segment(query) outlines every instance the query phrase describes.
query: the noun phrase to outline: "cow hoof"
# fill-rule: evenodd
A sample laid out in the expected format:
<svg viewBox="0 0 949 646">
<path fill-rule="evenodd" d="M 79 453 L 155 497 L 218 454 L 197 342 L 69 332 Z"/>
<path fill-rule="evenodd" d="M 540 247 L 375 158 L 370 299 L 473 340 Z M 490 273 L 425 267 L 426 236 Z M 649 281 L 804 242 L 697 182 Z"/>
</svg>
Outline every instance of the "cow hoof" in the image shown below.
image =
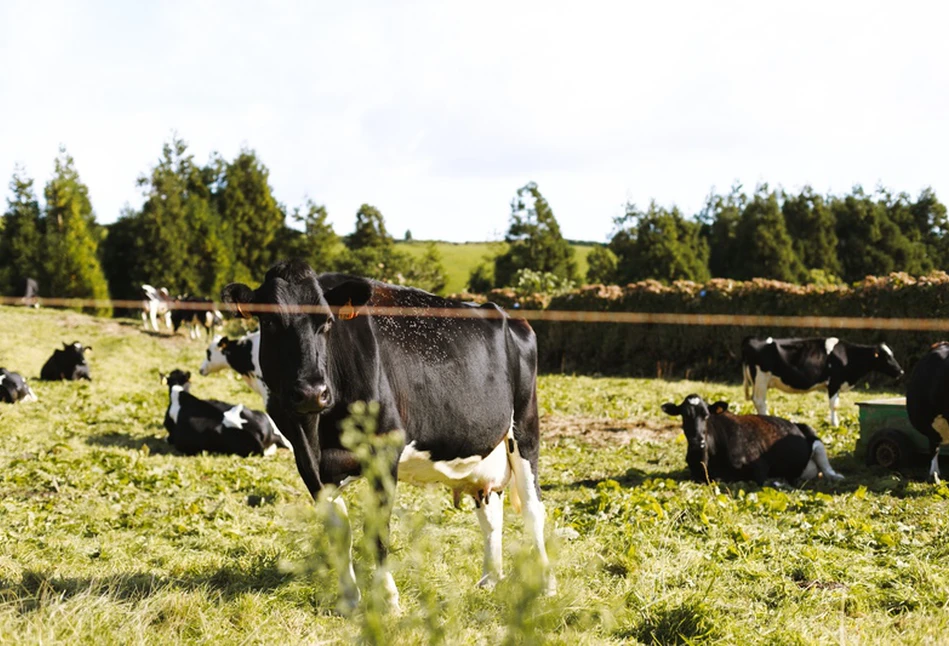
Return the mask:
<svg viewBox="0 0 949 646">
<path fill-rule="evenodd" d="M 825 476 L 829 481 L 834 482 L 839 482 L 845 479 L 845 476 L 837 472 L 829 473 L 825 474 Z"/>
<path fill-rule="evenodd" d="M 489 590 L 493 590 L 496 586 L 500 578 L 493 575 L 485 574 L 479 581 L 477 584 L 477 587 Z"/>
<path fill-rule="evenodd" d="M 547 578 L 545 589 L 545 594 L 549 597 L 556 596 L 557 592 L 557 584 L 556 577 L 551 573 Z"/>
</svg>

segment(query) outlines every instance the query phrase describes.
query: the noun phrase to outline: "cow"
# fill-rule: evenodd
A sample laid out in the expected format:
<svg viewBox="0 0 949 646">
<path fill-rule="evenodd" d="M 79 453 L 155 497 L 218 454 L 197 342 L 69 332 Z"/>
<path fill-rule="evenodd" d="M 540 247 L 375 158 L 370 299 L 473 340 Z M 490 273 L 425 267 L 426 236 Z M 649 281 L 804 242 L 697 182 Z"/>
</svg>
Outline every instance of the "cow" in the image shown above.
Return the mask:
<svg viewBox="0 0 949 646">
<path fill-rule="evenodd" d="M 263 399 L 266 408 L 268 397 L 268 390 L 263 378 L 259 360 L 260 342 L 260 332 L 256 331 L 233 341 L 226 336 L 216 335 L 211 341 L 206 351 L 206 357 L 199 369 L 199 373 L 203 376 L 207 376 L 213 373 L 229 367 L 236 371 L 245 381 L 251 389 L 258 393 Z"/>
<path fill-rule="evenodd" d="M 164 420 L 164 426 L 169 433 L 168 440 L 178 451 L 187 455 L 194 455 L 202 452 L 238 455 L 242 457 L 253 455 L 273 455 L 279 447 L 291 448 L 285 438 L 276 432 L 273 423 L 265 413 L 246 408 L 241 404 L 236 405 L 216 400 L 201 400 L 190 393 L 190 373 L 175 369 L 161 380 L 169 387 L 169 403 Z"/>
<path fill-rule="evenodd" d="M 828 460 L 825 448 L 811 427 L 776 417 L 756 415 L 734 415 L 728 412 L 728 402 L 720 401 L 709 406 L 700 396 L 693 394 L 686 397 L 682 404 L 668 403 L 662 405 L 662 410 L 669 415 L 682 417 L 687 444 L 686 460 L 693 481 L 704 483 L 717 480 L 728 482 L 739 481 L 754 481 L 760 486 L 770 479 L 781 479 L 791 482 L 811 479 L 821 474 L 830 480 L 840 480 L 844 477 L 833 470 Z"/>
<path fill-rule="evenodd" d="M 15 403 L 19 401 L 28 402 L 33 402 L 37 401 L 36 395 L 23 377 L 19 374 L 0 367 L 0 402 L 9 403 Z"/>
<path fill-rule="evenodd" d="M 189 335 L 191 339 L 197 339 L 200 335 L 199 328 L 203 327 L 209 338 L 216 327 L 223 325 L 223 318 L 220 312 L 214 306 L 213 301 L 197 297 L 186 296 L 175 299 L 174 308 L 171 313 L 172 328 L 176 334 L 183 323 L 189 327 Z M 188 305 L 184 307 L 179 306 L 183 303 Z"/>
<path fill-rule="evenodd" d="M 341 443 L 341 425 L 355 401 L 378 402 L 377 434 L 397 433 L 403 449 L 390 465 L 392 475 L 405 482 L 446 484 L 457 496 L 471 495 L 485 540 L 482 586 L 492 587 L 500 579 L 504 487 L 512 483 L 512 504 L 523 509 L 526 527 L 544 573 L 547 593 L 554 594 L 556 586 L 544 543 L 545 513 L 538 480 L 539 424 L 536 385 L 537 348 L 534 332 L 526 321 L 512 318 L 491 302 L 480 306 L 448 300 L 421 290 L 343 274 L 318 274 L 304 261 L 288 260 L 272 266 L 257 290 L 236 282 L 224 288 L 223 299 L 243 315 L 255 310 L 260 323 L 260 364 L 269 395 L 267 410 L 294 447 L 298 472 L 314 498 L 327 483 L 338 487 L 360 474 L 359 462 Z M 359 597 L 351 562 L 338 573 L 344 603 L 353 608 Z M 398 609 L 398 592 L 390 572 L 384 571 L 384 586 L 391 606 Z M 342 496 L 331 498 L 339 519 L 348 528 L 348 517 Z M 382 540 L 377 563 L 383 564 L 387 547 Z"/>
<path fill-rule="evenodd" d="M 30 277 L 26 277 L 20 280 L 19 285 L 18 293 L 21 294 L 20 303 L 25 306 L 35 308 L 39 308 L 39 285 L 36 279 Z"/>
<path fill-rule="evenodd" d="M 167 288 L 162 288 L 158 289 L 148 284 L 143 284 L 141 289 L 142 293 L 142 315 L 143 327 L 147 330 L 150 322 L 153 331 L 158 333 L 158 317 L 161 317 L 165 323 L 166 329 L 172 330 L 171 305 L 173 301 Z"/>
<path fill-rule="evenodd" d="M 909 378 L 906 393 L 906 407 L 908 416 L 912 426 L 929 440 L 931 460 L 929 478 L 936 483 L 940 483 L 940 471 L 938 461 L 940 445 L 949 443 L 949 342 L 940 342 L 933 345 L 927 353 L 915 364 Z"/>
<path fill-rule="evenodd" d="M 799 339 L 795 338 L 783 339 L 745 337 L 741 348 L 745 399 L 753 401 L 759 415 L 768 415 L 766 396 L 768 387 L 773 387 L 789 393 L 799 393 L 826 388 L 829 398 L 830 422 L 835 428 L 839 425 L 837 410 L 840 392 L 846 392 L 870 372 L 877 371 L 894 378 L 902 377 L 903 371 L 889 347 L 884 343 L 873 345 L 863 345 L 845 342 L 835 337 Z"/>
<path fill-rule="evenodd" d="M 63 349 L 56 349 L 52 355 L 41 368 L 40 379 L 52 381 L 59 380 L 77 380 L 84 379 L 91 382 L 89 366 L 86 360 L 85 353 L 93 351 L 91 347 L 85 347 L 78 341 L 71 344 L 63 343 Z"/>
</svg>

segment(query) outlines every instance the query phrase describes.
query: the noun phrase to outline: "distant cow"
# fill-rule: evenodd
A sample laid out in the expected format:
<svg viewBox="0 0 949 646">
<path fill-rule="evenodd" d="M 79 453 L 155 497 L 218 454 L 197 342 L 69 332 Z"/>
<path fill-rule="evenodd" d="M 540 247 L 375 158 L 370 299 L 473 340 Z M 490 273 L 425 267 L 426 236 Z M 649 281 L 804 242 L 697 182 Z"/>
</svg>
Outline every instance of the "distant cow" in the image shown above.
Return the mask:
<svg viewBox="0 0 949 646">
<path fill-rule="evenodd" d="M 177 333 L 182 324 L 188 325 L 190 338 L 195 339 L 200 337 L 200 328 L 204 328 L 209 337 L 213 332 L 214 328 L 223 324 L 223 318 L 220 311 L 215 308 L 212 300 L 196 297 L 187 296 L 174 300 L 175 309 L 171 311 L 171 318 L 173 329 Z M 185 307 L 179 307 L 183 303 L 188 305 Z"/>
<path fill-rule="evenodd" d="M 540 446 L 536 383 L 537 348 L 534 332 L 525 320 L 513 319 L 493 304 L 478 306 L 451 301 L 420 290 L 342 274 L 317 274 L 303 261 L 284 261 L 271 268 L 256 291 L 241 283 L 226 286 L 222 300 L 234 304 L 238 312 L 261 308 L 260 364 L 269 393 L 268 411 L 293 444 L 298 471 L 314 498 L 326 484 L 339 485 L 362 472 L 358 458 L 341 444 L 342 422 L 349 417 L 349 406 L 358 400 L 378 402 L 377 433 L 400 432 L 404 445 L 400 456 L 389 465 L 400 481 L 445 484 L 458 495 L 471 495 L 485 540 L 482 585 L 492 586 L 500 579 L 504 489 L 511 485 L 513 503 L 522 505 L 526 526 L 550 594 L 555 590 L 544 539 L 545 512 L 540 497 L 538 462 Z M 354 605 L 358 596 L 351 563 L 340 570 L 340 590 L 346 602 Z M 398 593 L 390 573 L 382 574 L 390 603 L 397 605 Z M 340 521 L 348 525 L 345 501 L 339 495 L 333 499 Z M 385 542 L 380 545 L 379 558 L 385 558 Z"/>
<path fill-rule="evenodd" d="M 940 445 L 949 443 L 949 343 L 941 342 L 934 345 L 916 364 L 911 373 L 906 393 L 906 405 L 908 416 L 913 427 L 928 438 L 932 458 L 929 474 L 930 479 L 938 483 L 941 479 L 938 461 Z"/>
<path fill-rule="evenodd" d="M 63 349 L 57 349 L 44 365 L 41 370 L 40 376 L 41 380 L 76 380 L 83 379 L 91 381 L 89 367 L 84 354 L 91 351 L 92 347 L 84 347 L 79 341 L 72 344 L 63 343 Z"/>
<path fill-rule="evenodd" d="M 215 400 L 202 400 L 190 394 L 190 372 L 174 370 L 162 379 L 169 387 L 169 403 L 163 424 L 169 433 L 168 441 L 183 454 L 192 455 L 203 452 L 238 455 L 244 457 L 251 455 L 272 455 L 280 447 L 293 449 L 283 436 L 275 432 L 272 422 L 265 413 L 249 409 L 240 404 L 235 405 Z"/>
<path fill-rule="evenodd" d="M 234 340 L 218 335 L 213 338 L 206 351 L 206 357 L 199 369 L 200 375 L 205 376 L 229 367 L 236 371 L 245 381 L 251 389 L 260 394 L 266 407 L 268 399 L 268 389 L 264 382 L 259 360 L 260 352 L 260 332 L 258 331 Z"/>
<path fill-rule="evenodd" d="M 15 403 L 19 401 L 37 401 L 37 397 L 25 380 L 20 374 L 9 371 L 4 368 L 0 368 L 0 402 L 7 403 Z"/>
<path fill-rule="evenodd" d="M 35 278 L 26 277 L 20 281 L 18 293 L 21 294 L 20 303 L 26 306 L 37 308 L 39 307 L 39 287 L 38 282 Z"/>
<path fill-rule="evenodd" d="M 662 410 L 670 415 L 682 417 L 684 431 L 688 445 L 686 459 L 693 481 L 704 483 L 712 480 L 731 481 L 753 481 L 762 486 L 768 479 L 783 479 L 789 482 L 812 479 L 820 473 L 833 481 L 844 478 L 831 468 L 823 445 L 811 427 L 773 416 L 745 415 L 737 416 L 727 412 L 728 404 L 720 400 L 710 407 L 699 395 L 688 395 L 681 405 L 667 403 L 662 405 Z"/>
<path fill-rule="evenodd" d="M 902 376 L 903 371 L 889 347 L 884 343 L 876 345 L 861 345 L 840 341 L 837 337 L 797 339 L 783 339 L 746 337 L 742 342 L 742 356 L 745 397 L 752 400 L 759 414 L 766 415 L 768 411 L 766 397 L 768 388 L 773 387 L 788 393 L 800 393 L 824 388 L 828 392 L 831 424 L 836 427 L 838 423 L 837 409 L 840 393 L 848 391 L 859 381 L 871 372 L 876 371 L 895 378 Z"/>
<path fill-rule="evenodd" d="M 171 304 L 173 300 L 169 294 L 168 289 L 163 287 L 159 289 L 147 284 L 142 284 L 142 319 L 144 328 L 147 330 L 150 322 L 153 331 L 158 332 L 158 318 L 160 317 L 164 320 L 166 328 L 172 330 L 171 309 Z"/>
</svg>

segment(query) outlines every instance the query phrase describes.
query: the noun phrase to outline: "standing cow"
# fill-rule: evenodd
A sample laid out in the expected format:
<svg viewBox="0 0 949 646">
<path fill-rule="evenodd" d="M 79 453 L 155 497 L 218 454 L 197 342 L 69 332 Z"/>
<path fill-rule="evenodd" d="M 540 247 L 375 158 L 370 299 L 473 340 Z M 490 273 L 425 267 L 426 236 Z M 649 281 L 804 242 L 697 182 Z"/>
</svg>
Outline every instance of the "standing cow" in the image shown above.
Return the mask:
<svg viewBox="0 0 949 646">
<path fill-rule="evenodd" d="M 929 441 L 931 460 L 929 478 L 938 484 L 940 480 L 940 471 L 938 461 L 940 445 L 949 443 L 949 343 L 941 342 L 934 345 L 915 365 L 910 376 L 906 394 L 906 406 L 909 419 L 914 428 L 927 437 Z"/>
<path fill-rule="evenodd" d="M 812 479 L 820 474 L 835 481 L 844 478 L 832 469 L 827 458 L 825 447 L 811 427 L 776 417 L 753 415 L 734 415 L 727 412 L 728 404 L 722 400 L 710 406 L 697 394 L 687 396 L 682 404 L 668 403 L 662 405 L 662 410 L 670 415 L 683 417 L 683 429 L 688 445 L 686 459 L 693 481 L 704 483 L 714 479 L 728 482 L 751 480 L 762 486 L 769 479 L 783 479 L 789 482 Z"/>
<path fill-rule="evenodd" d="M 161 317 L 165 323 L 166 329 L 172 330 L 171 309 L 172 299 L 167 288 L 162 288 L 158 289 L 148 284 L 142 284 L 142 315 L 143 327 L 147 330 L 150 322 L 153 331 L 158 333 L 158 318 Z"/>
<path fill-rule="evenodd" d="M 797 339 L 783 339 L 746 337 L 741 344 L 745 398 L 752 400 L 759 414 L 768 415 L 767 389 L 771 387 L 790 393 L 799 393 L 826 388 L 829 397 L 830 421 L 833 426 L 838 426 L 837 408 L 840 394 L 849 390 L 869 373 L 875 371 L 897 378 L 903 375 L 903 371 L 889 347 L 884 343 L 876 345 L 861 345 L 840 341 L 837 337 Z"/>
<path fill-rule="evenodd" d="M 544 543 L 545 514 L 538 481 L 539 431 L 536 386 L 536 339 L 527 322 L 510 318 L 494 304 L 476 306 L 443 299 L 423 291 L 341 274 L 317 274 L 303 261 L 284 261 L 271 268 L 256 291 L 241 283 L 226 286 L 222 300 L 235 304 L 238 312 L 257 311 L 260 322 L 260 364 L 269 393 L 268 412 L 292 444 L 299 472 L 313 497 L 328 483 L 338 485 L 361 472 L 356 458 L 340 443 L 340 424 L 348 415 L 349 405 L 359 400 L 379 402 L 378 432 L 402 431 L 405 445 L 398 459 L 390 465 L 394 476 L 418 483 L 443 483 L 459 494 L 472 495 L 485 541 L 483 576 L 479 585 L 492 586 L 501 577 L 503 490 L 513 480 L 512 503 L 523 505 L 526 526 L 547 579 L 547 592 L 556 589 Z M 358 594 L 351 564 L 339 573 L 341 593 L 349 604 L 357 603 Z M 384 579 L 391 605 L 398 607 L 398 592 L 390 573 Z M 340 517 L 348 524 L 343 497 L 333 499 Z M 400 314 L 371 312 L 372 307 L 395 308 Z M 384 544 L 379 557 L 385 559 Z"/>
<path fill-rule="evenodd" d="M 206 331 L 208 338 L 212 335 L 215 328 L 223 325 L 223 318 L 220 311 L 215 308 L 212 300 L 198 297 L 184 296 L 177 299 L 173 302 L 174 308 L 171 313 L 172 328 L 176 334 L 183 323 L 189 327 L 189 335 L 191 339 L 199 339 L 201 327 Z"/>
</svg>

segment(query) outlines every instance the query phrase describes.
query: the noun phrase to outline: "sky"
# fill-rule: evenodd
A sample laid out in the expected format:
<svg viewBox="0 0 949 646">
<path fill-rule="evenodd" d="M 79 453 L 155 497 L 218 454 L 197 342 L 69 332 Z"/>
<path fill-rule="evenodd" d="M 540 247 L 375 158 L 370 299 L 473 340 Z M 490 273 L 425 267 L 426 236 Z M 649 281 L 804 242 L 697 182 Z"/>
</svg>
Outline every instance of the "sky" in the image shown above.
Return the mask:
<svg viewBox="0 0 949 646">
<path fill-rule="evenodd" d="M 625 203 L 675 205 L 688 215 L 699 211 L 711 190 L 726 191 L 737 181 L 750 189 L 762 181 L 794 192 L 807 184 L 820 192 L 847 193 L 855 184 L 916 193 L 930 185 L 944 202 L 949 201 L 949 40 L 945 36 L 949 4 L 932 2 L 514 2 L 177 2 L 0 1 L 0 194 L 9 197 L 6 185 L 18 163 L 41 186 L 49 179 L 60 144 L 73 156 L 100 222 L 113 222 L 126 204 L 137 208 L 143 200 L 135 179 L 156 164 L 163 144 L 177 132 L 201 164 L 215 151 L 230 160 L 244 147 L 254 149 L 268 169 L 276 198 L 291 210 L 309 198 L 326 205 L 337 233 L 349 233 L 362 202 L 379 207 L 393 236 L 462 241 L 500 240 L 509 225 L 510 201 L 520 186 L 535 180 L 569 239 L 606 241 Z"/>
</svg>

